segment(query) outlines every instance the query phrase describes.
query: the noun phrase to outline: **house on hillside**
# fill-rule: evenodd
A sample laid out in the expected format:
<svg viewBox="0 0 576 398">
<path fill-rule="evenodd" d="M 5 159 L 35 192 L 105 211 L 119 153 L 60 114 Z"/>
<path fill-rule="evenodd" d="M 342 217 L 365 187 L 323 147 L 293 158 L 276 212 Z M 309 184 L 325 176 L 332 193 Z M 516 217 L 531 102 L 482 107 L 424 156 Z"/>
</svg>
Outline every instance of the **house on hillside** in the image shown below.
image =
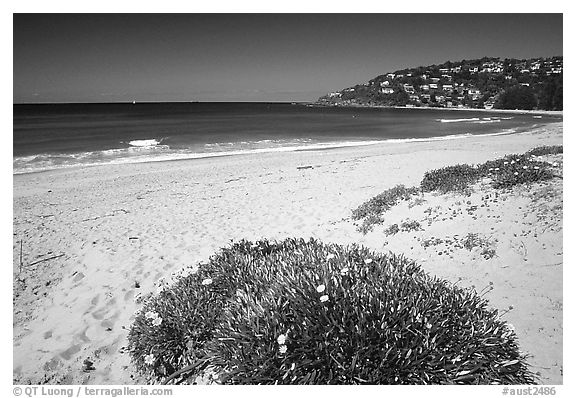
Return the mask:
<svg viewBox="0 0 576 398">
<path fill-rule="evenodd" d="M 409 84 L 405 84 L 403 85 L 404 91 L 406 91 L 408 93 L 414 93 L 415 91 L 413 86 Z"/>
<path fill-rule="evenodd" d="M 394 89 L 390 87 L 385 87 L 381 89 L 381 92 L 384 94 L 390 94 L 394 93 Z"/>
</svg>

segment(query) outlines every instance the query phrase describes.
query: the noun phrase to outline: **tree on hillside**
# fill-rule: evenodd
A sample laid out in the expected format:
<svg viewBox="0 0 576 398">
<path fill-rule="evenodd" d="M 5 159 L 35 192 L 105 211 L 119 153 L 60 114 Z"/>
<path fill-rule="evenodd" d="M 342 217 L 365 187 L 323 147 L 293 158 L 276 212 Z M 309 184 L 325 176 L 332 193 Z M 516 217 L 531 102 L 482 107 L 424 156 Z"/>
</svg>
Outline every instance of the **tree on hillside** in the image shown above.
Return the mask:
<svg viewBox="0 0 576 398">
<path fill-rule="evenodd" d="M 495 107 L 502 109 L 517 109 L 530 110 L 535 108 L 537 104 L 536 96 L 532 88 L 525 86 L 513 86 L 506 90 L 501 94 Z"/>
<path fill-rule="evenodd" d="M 539 108 L 546 110 L 563 110 L 563 85 L 561 79 L 549 78 L 543 85 L 543 86 L 539 103 Z"/>
</svg>

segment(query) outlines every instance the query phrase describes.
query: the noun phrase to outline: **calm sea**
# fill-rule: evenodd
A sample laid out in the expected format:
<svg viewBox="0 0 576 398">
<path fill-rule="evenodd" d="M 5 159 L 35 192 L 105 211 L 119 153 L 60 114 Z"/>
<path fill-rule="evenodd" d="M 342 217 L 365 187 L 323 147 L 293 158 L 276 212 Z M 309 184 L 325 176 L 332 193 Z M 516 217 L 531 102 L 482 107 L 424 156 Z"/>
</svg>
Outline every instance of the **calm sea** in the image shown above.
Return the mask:
<svg viewBox="0 0 576 398">
<path fill-rule="evenodd" d="M 248 153 L 318 149 L 389 142 L 429 139 L 457 139 L 470 134 L 504 134 L 518 132 L 547 123 L 561 121 L 562 116 L 485 113 L 466 111 L 311 107 L 301 104 L 273 103 L 139 103 L 135 104 L 57 104 L 13 105 L 13 170 L 15 174 L 62 168 L 114 163 L 129 163 L 233 155 Z"/>
</svg>

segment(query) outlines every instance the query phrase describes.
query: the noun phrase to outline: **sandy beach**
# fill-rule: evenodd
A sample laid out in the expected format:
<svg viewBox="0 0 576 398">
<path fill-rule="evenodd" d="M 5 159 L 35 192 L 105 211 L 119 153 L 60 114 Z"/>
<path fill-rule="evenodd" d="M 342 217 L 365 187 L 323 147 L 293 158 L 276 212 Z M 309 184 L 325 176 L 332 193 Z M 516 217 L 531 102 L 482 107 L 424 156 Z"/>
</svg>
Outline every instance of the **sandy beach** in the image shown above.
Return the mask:
<svg viewBox="0 0 576 398">
<path fill-rule="evenodd" d="M 376 251 L 402 253 L 418 261 L 427 272 L 464 286 L 475 286 L 477 290 L 494 286 L 485 296 L 515 328 L 522 351 L 530 355 L 528 360 L 543 384 L 562 384 L 563 246 L 562 179 L 558 179 L 498 194 L 487 185 L 478 185 L 470 196 L 425 194 L 420 204 L 404 204 L 392 209 L 385 224 L 364 235 L 351 220 L 351 210 L 382 191 L 397 184 L 418 185 L 426 171 L 458 163 L 479 163 L 513 153 L 521 153 L 541 145 L 562 145 L 562 122 L 520 134 L 423 142 L 394 143 L 316 151 L 233 156 L 209 159 L 103 166 L 15 175 L 13 205 L 14 342 L 13 380 L 19 384 L 141 384 L 125 351 L 127 333 L 143 296 L 155 291 L 157 282 L 184 267 L 196 264 L 233 240 L 266 238 L 309 237 L 342 244 L 360 243 Z M 496 255 L 488 260 L 478 252 L 458 249 L 446 244 L 446 239 L 460 239 L 471 232 L 492 239 Z M 383 231 L 389 224 L 410 218 L 420 222 L 424 230 L 387 236 Z M 86 358 L 92 362 L 94 370 L 85 368 Z"/>
</svg>

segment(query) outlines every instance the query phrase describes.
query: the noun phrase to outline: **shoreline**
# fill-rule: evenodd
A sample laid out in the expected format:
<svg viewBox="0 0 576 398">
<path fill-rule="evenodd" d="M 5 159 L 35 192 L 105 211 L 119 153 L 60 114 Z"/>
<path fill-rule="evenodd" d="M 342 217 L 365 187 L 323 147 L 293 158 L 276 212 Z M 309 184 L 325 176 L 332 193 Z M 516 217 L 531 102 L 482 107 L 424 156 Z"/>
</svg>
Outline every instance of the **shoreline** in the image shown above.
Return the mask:
<svg viewBox="0 0 576 398">
<path fill-rule="evenodd" d="M 524 131 L 510 131 L 505 129 L 501 131 L 492 133 L 473 134 L 467 133 L 439 136 L 435 136 L 419 138 L 394 138 L 379 140 L 331 142 L 313 144 L 309 146 L 280 147 L 268 148 L 254 149 L 242 151 L 193 153 L 179 157 L 164 159 L 161 158 L 144 160 L 134 159 L 134 161 L 122 161 L 105 163 L 77 164 L 61 167 L 20 172 L 12 172 L 13 176 L 51 172 L 62 170 L 69 170 L 116 165 L 127 164 L 125 165 L 169 162 L 190 161 L 202 159 L 216 159 L 229 157 L 275 153 L 309 152 L 335 150 L 343 148 L 354 148 L 367 146 L 393 144 L 444 141 L 462 139 L 470 137 L 492 137 L 501 135 L 520 134 Z M 552 126 L 563 123 L 563 121 L 546 123 L 541 127 Z"/>
<path fill-rule="evenodd" d="M 512 192 L 509 197 L 465 222 L 453 221 L 442 215 L 417 236 L 420 240 L 386 238 L 380 229 L 363 236 L 350 221 L 351 210 L 381 192 L 397 184 L 418 185 L 426 171 L 460 163 L 479 163 L 511 153 L 521 153 L 541 145 L 562 145 L 562 121 L 524 132 L 490 137 L 469 136 L 464 139 L 339 148 L 328 151 L 279 152 L 226 157 L 225 162 L 207 158 L 193 160 L 124 164 L 13 175 L 13 264 L 14 286 L 13 327 L 13 380 L 18 384 L 144 384 L 136 374 L 125 351 L 127 331 L 141 305 L 142 297 L 155 292 L 159 284 L 184 267 L 193 266 L 233 240 L 281 239 L 287 237 L 310 237 L 346 245 L 357 243 L 379 252 L 391 251 L 415 259 L 426 272 L 467 287 L 476 286 L 478 290 L 492 282 L 496 288 L 485 298 L 516 326 L 521 350 L 533 355 L 531 362 L 542 374 L 544 384 L 562 384 L 562 264 L 562 226 L 533 234 L 542 226 L 537 216 L 548 213 L 529 210 L 533 204 L 530 194 L 562 189 L 561 181 L 531 190 Z M 472 252 L 460 251 L 451 259 L 421 246 L 423 240 L 459 233 L 463 236 L 468 232 L 498 235 L 498 256 L 488 261 Z M 428 208 L 452 208 L 455 202 L 477 201 L 490 189 L 482 186 L 472 197 L 426 196 L 427 203 L 411 209 L 399 207 L 386 222 L 412 217 Z M 542 203 L 561 206 L 561 195 Z M 86 359 L 93 362 L 95 370 L 82 371 Z M 523 250 L 515 234 L 520 235 L 527 252 Z M 24 266 L 20 271 L 20 241 Z M 534 233 L 523 235 L 528 228 Z"/>
</svg>

